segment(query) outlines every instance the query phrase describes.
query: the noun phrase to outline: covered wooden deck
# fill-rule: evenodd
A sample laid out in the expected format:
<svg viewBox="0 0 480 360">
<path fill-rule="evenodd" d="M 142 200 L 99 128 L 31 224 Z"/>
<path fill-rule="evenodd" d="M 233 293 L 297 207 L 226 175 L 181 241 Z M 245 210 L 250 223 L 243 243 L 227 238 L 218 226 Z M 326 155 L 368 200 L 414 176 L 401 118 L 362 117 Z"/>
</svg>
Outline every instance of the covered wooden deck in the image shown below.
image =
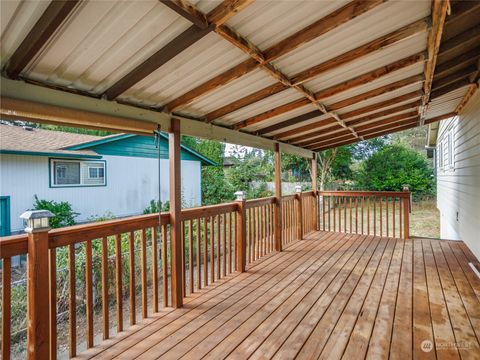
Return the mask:
<svg viewBox="0 0 480 360">
<path fill-rule="evenodd" d="M 311 233 L 303 240 L 292 242 L 283 252 L 270 254 L 254 262 L 245 273 L 233 273 L 214 284 L 185 298 L 184 307 L 176 310 L 167 307 L 143 322 L 81 354 L 80 358 L 122 358 L 126 359 L 181 358 L 243 359 L 250 358 L 305 358 L 353 359 L 370 358 L 454 358 L 471 359 L 480 357 L 480 280 L 470 266 L 470 261 L 478 267 L 477 260 L 462 242 L 424 239 L 402 239 L 317 231 Z"/>
</svg>

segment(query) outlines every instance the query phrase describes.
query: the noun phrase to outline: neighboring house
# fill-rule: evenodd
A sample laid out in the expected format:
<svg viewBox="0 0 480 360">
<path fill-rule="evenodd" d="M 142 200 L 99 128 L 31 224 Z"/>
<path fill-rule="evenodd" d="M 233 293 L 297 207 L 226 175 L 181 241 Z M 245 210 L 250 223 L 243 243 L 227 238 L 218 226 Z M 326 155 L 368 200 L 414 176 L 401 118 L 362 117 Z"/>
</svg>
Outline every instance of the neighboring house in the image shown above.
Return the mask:
<svg viewBox="0 0 480 360">
<path fill-rule="evenodd" d="M 0 125 L 0 186 L 1 236 L 23 230 L 23 224 L 19 217 L 22 212 L 33 207 L 34 195 L 46 200 L 68 201 L 79 215 L 75 220 L 82 222 L 93 216 L 101 216 L 107 213 L 120 217 L 142 213 L 152 200 L 158 200 L 159 179 L 158 156 L 160 152 L 161 201 L 169 201 L 168 137 L 163 133 L 160 138 L 160 149 L 156 145 L 154 137 L 126 134 L 120 134 L 102 137 L 6 125 Z M 201 206 L 201 165 L 215 165 L 212 161 L 183 145 L 181 157 L 183 207 Z"/>
<path fill-rule="evenodd" d="M 441 215 L 441 239 L 463 240 L 479 259 L 480 257 L 480 94 L 478 90 L 460 115 L 443 121 L 438 124 L 430 126 L 428 145 L 436 148 L 435 155 L 435 167 L 437 178 L 437 205 Z"/>
</svg>

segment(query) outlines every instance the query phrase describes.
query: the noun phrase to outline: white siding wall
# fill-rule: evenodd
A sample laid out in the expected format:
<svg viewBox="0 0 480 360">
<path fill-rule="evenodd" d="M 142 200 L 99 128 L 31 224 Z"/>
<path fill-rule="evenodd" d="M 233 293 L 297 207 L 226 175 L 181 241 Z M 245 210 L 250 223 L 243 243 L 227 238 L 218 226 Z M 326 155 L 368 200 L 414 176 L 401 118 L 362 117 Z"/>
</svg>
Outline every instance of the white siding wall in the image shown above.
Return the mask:
<svg viewBox="0 0 480 360">
<path fill-rule="evenodd" d="M 441 237 L 445 239 L 463 240 L 475 254 L 480 259 L 480 94 L 478 90 L 476 95 L 472 98 L 463 112 L 460 116 L 443 121 L 440 125 L 439 134 L 437 142 L 437 204 L 441 214 Z M 449 133 L 452 138 L 452 145 L 453 153 L 451 158 L 453 162 L 450 167 L 445 165 L 448 161 L 449 154 L 448 139 Z M 443 164 L 439 163 L 443 156 Z"/>
<path fill-rule="evenodd" d="M 83 221 L 94 215 L 103 215 L 108 211 L 117 216 L 126 216 L 142 213 L 152 199 L 158 199 L 158 172 L 157 159 L 130 157 L 102 156 L 107 163 L 107 186 L 91 187 L 49 188 L 48 157 L 13 155 L 1 155 L 0 164 L 0 195 L 5 196 L 10 196 L 11 212 L 11 232 L 22 230 L 23 224 L 19 217 L 22 212 L 32 207 L 35 193 L 41 199 L 70 202 L 76 212 L 81 213 L 76 221 Z M 201 202 L 201 162 L 182 160 L 181 164 L 182 178 L 182 199 L 185 207 L 199 206 Z M 161 159 L 161 195 L 162 203 L 169 200 L 169 173 L 168 160 Z"/>
</svg>

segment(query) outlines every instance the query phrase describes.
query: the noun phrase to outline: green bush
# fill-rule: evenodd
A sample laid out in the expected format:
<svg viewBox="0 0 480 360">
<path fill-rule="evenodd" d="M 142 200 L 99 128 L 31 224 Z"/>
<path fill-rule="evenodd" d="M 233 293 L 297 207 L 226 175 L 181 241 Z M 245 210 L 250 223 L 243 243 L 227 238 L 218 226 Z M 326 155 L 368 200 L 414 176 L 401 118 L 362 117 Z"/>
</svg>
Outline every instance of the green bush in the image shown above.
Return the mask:
<svg viewBox="0 0 480 360">
<path fill-rule="evenodd" d="M 385 191 L 401 191 L 404 185 L 408 185 L 411 192 L 416 196 L 433 194 L 434 190 L 434 181 L 433 170 L 426 159 L 422 155 L 415 151 L 398 144 L 391 144 L 385 146 L 373 154 L 361 164 L 359 174 L 357 179 L 359 187 L 366 190 Z"/>
<path fill-rule="evenodd" d="M 160 208 L 162 212 L 169 211 L 170 209 L 170 205 L 169 201 L 162 203 L 158 201 L 152 200 L 151 200 L 149 205 L 148 207 L 144 209 L 143 214 L 149 214 L 156 213 L 160 212 Z"/>
<path fill-rule="evenodd" d="M 75 223 L 75 218 L 80 214 L 73 211 L 71 203 L 65 201 L 59 202 L 44 200 L 39 199 L 37 195 L 34 196 L 35 200 L 33 210 L 48 210 L 55 215 L 50 220 L 50 226 L 53 228 L 57 228 L 74 225 Z"/>
</svg>

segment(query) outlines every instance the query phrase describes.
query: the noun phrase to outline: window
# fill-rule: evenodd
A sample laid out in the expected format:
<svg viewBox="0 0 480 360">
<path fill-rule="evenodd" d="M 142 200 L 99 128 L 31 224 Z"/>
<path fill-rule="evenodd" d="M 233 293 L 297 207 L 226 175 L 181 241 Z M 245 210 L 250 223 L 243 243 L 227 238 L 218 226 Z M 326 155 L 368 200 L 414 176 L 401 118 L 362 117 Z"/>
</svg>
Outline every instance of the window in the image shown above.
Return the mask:
<svg viewBox="0 0 480 360">
<path fill-rule="evenodd" d="M 72 160 L 50 159 L 51 177 L 50 185 L 53 187 L 76 186 L 102 186 L 106 185 L 105 172 L 105 161 L 92 161 Z"/>
</svg>

